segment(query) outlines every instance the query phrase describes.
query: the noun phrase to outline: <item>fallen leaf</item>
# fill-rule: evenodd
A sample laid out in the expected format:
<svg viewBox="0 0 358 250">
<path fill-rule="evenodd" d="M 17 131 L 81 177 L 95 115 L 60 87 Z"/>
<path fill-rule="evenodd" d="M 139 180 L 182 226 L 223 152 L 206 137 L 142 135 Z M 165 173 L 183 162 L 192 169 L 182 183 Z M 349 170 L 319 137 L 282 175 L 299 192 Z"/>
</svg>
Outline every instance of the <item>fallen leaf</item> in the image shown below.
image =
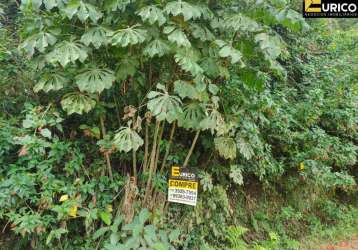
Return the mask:
<svg viewBox="0 0 358 250">
<path fill-rule="evenodd" d="M 72 217 L 76 217 L 77 215 L 77 211 L 78 207 L 79 206 L 75 205 L 71 207 L 68 212 L 68 215 Z"/>
<path fill-rule="evenodd" d="M 61 196 L 59 201 L 62 202 L 67 201 L 69 197 L 67 194 L 65 195 L 63 195 Z"/>
</svg>

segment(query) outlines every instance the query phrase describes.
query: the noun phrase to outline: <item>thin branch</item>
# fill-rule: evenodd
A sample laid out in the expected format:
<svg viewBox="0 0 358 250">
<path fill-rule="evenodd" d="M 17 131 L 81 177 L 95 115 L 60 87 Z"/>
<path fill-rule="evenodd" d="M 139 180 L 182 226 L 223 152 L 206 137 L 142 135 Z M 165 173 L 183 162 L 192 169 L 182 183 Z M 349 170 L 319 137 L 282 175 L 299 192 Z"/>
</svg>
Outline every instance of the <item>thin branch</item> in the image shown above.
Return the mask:
<svg viewBox="0 0 358 250">
<path fill-rule="evenodd" d="M 133 175 L 137 180 L 137 164 L 136 155 L 136 151 L 134 150 L 132 150 L 133 166 Z"/>
<path fill-rule="evenodd" d="M 174 121 L 171 128 L 168 144 L 167 143 L 165 154 L 163 158 L 160 170 L 160 174 L 162 174 L 163 171 L 168 157 L 169 155 L 170 150 L 173 139 L 174 134 L 176 129 L 176 122 Z"/>
<path fill-rule="evenodd" d="M 148 160 L 148 156 L 149 140 L 149 134 L 148 129 L 149 125 L 147 121 L 146 120 L 145 129 L 145 146 L 144 151 L 143 168 L 143 172 L 144 174 L 147 170 Z"/>
<path fill-rule="evenodd" d="M 191 146 L 185 159 L 183 166 L 184 168 L 188 166 L 187 165 L 192 154 L 195 147 L 197 141 L 200 134 L 200 130 L 199 129 L 196 133 Z"/>
<path fill-rule="evenodd" d="M 151 152 L 149 174 L 147 182 L 146 187 L 145 195 L 143 200 L 143 204 L 146 204 L 147 200 L 149 195 L 152 178 L 154 165 L 155 163 L 155 157 L 157 146 L 158 133 L 159 131 L 160 125 L 160 121 L 156 121 L 156 125 L 155 132 L 153 140 L 152 150 Z"/>
<path fill-rule="evenodd" d="M 108 170 L 109 177 L 112 179 L 113 179 L 113 175 L 112 170 L 111 161 L 108 153 L 104 153 L 104 155 L 106 162 Z M 101 113 L 99 117 L 101 130 L 102 134 L 102 138 L 104 138 L 106 135 L 106 130 L 104 122 L 104 117 L 102 113 Z M 97 97 L 97 102 L 99 102 L 100 101 L 99 94 Z"/>
</svg>

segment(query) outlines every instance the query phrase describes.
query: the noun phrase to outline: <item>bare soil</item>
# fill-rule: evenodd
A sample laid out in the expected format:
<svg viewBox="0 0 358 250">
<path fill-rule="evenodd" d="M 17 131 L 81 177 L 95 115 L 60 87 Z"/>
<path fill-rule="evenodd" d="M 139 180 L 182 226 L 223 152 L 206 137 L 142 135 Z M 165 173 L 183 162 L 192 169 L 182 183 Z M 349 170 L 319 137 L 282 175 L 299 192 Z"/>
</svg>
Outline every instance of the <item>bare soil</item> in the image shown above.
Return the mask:
<svg viewBox="0 0 358 250">
<path fill-rule="evenodd" d="M 321 246 L 320 250 L 358 250 L 358 236 L 354 236 L 356 237 L 352 237 L 351 239 L 342 241 L 336 244 L 331 243 Z"/>
</svg>

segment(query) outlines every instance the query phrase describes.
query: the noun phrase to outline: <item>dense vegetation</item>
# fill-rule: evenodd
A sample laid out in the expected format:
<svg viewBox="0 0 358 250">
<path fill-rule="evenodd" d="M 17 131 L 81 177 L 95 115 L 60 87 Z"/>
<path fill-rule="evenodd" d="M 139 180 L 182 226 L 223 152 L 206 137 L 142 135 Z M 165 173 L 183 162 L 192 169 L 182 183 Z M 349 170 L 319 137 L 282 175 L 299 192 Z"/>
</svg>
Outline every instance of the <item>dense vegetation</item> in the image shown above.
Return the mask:
<svg viewBox="0 0 358 250">
<path fill-rule="evenodd" d="M 342 232 L 357 233 L 358 219 L 357 197 L 358 125 L 358 26 L 353 20 L 304 20 L 300 14 L 301 2 L 281 0 L 257 1 L 220 1 L 70 0 L 8 0 L 0 5 L 0 179 L 0 249 L 257 249 L 300 249 L 300 240 L 307 237 L 333 237 Z M 168 171 L 173 164 L 196 169 L 200 178 L 199 203 L 194 207 L 166 202 Z"/>
</svg>

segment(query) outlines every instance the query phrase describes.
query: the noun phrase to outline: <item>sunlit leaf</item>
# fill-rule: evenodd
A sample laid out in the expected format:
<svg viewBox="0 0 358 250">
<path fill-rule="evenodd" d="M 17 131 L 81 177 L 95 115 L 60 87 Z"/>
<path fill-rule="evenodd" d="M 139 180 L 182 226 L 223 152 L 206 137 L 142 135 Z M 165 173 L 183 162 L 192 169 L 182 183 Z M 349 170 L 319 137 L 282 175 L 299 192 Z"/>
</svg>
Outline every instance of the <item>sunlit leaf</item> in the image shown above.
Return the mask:
<svg viewBox="0 0 358 250">
<path fill-rule="evenodd" d="M 152 112 L 152 113 L 159 121 L 166 120 L 170 123 L 177 119 L 180 114 L 181 113 L 182 113 L 181 105 L 182 103 L 179 97 L 173 95 L 169 95 L 169 94 L 162 85 L 158 84 L 157 87 L 158 89 L 162 90 L 162 92 L 154 91 L 149 92 L 147 96 L 149 100 L 147 104 L 148 109 Z"/>
<path fill-rule="evenodd" d="M 114 137 L 113 143 L 119 151 L 128 152 L 132 150 L 137 151 L 139 147 L 143 145 L 143 140 L 138 134 L 138 133 L 129 127 L 122 127 L 116 133 Z"/>
<path fill-rule="evenodd" d="M 232 159 L 232 160 L 236 158 L 236 144 L 234 139 L 229 137 L 219 137 L 214 139 L 214 142 L 216 150 L 218 150 L 219 154 L 226 159 Z"/>
<path fill-rule="evenodd" d="M 105 89 L 109 89 L 112 85 L 115 79 L 114 74 L 111 70 L 107 69 L 91 68 L 85 70 L 81 73 L 75 77 L 76 83 L 79 88 L 81 91 L 85 91 L 91 93 L 96 93 L 94 92 L 100 93 Z"/>
<path fill-rule="evenodd" d="M 143 8 L 138 12 L 136 13 L 141 17 L 143 21 L 147 21 L 151 24 L 153 24 L 156 22 L 158 22 L 159 26 L 163 25 L 166 21 L 166 19 L 164 15 L 163 16 L 163 11 L 155 6 L 146 6 Z"/>
<path fill-rule="evenodd" d="M 137 26 L 133 26 L 125 29 L 121 29 L 116 31 L 113 36 L 111 41 L 112 45 L 118 45 L 122 47 L 126 47 L 129 45 L 134 45 L 142 43 L 146 40 L 147 32 L 146 30 L 142 29 Z"/>
<path fill-rule="evenodd" d="M 57 73 L 49 72 L 51 73 L 45 73 L 34 87 L 35 88 L 33 88 L 35 92 L 39 92 L 41 90 L 45 92 L 48 92 L 52 90 L 57 90 L 61 89 L 67 84 L 69 80 L 62 75 Z"/>
<path fill-rule="evenodd" d="M 88 113 L 89 111 L 93 109 L 97 102 L 90 97 L 82 93 L 70 93 L 66 95 L 65 95 L 61 101 L 62 108 L 69 114 L 77 113 L 78 114 Z"/>
<path fill-rule="evenodd" d="M 78 59 L 80 62 L 84 62 L 87 58 L 88 56 L 87 52 L 88 52 L 86 47 L 82 44 L 78 42 L 64 41 L 56 45 L 56 46 L 54 50 L 48 54 L 47 54 L 46 58 L 50 63 L 54 63 L 58 62 L 59 63 L 64 67 L 71 62 L 72 63 L 76 62 Z"/>
</svg>

